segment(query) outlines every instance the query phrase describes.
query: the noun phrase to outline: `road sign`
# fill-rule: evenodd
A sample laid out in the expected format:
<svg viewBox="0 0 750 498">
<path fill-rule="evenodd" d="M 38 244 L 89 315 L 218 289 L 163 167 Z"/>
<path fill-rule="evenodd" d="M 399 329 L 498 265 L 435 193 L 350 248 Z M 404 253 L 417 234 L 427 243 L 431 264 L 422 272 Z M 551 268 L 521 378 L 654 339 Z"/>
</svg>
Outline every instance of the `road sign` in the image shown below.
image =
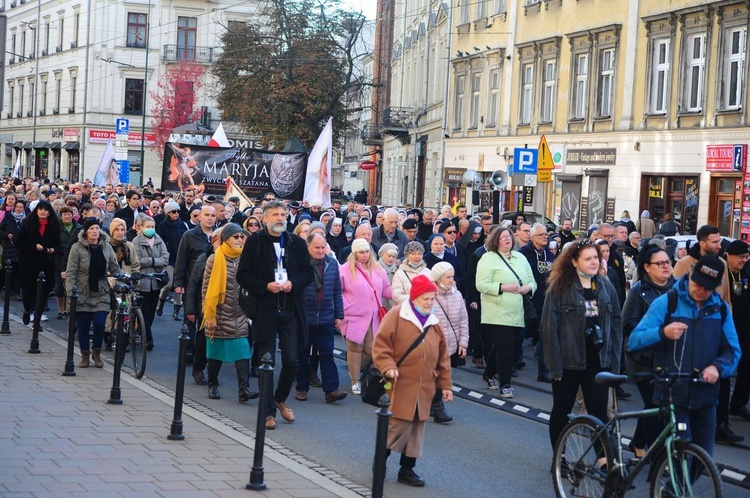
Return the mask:
<svg viewBox="0 0 750 498">
<path fill-rule="evenodd" d="M 524 180 L 524 186 L 529 187 L 533 187 L 537 186 L 537 175 L 525 175 Z"/>
<path fill-rule="evenodd" d="M 548 183 L 552 181 L 552 172 L 549 170 L 542 170 L 540 169 L 537 174 L 537 182 L 540 183 Z"/>
<path fill-rule="evenodd" d="M 555 167 L 554 161 L 548 144 L 545 136 L 543 134 L 539 142 L 538 152 L 538 170 L 553 170 Z"/>
<path fill-rule="evenodd" d="M 522 174 L 537 174 L 538 153 L 538 149 L 522 148 L 514 148 L 514 172 Z"/>
<path fill-rule="evenodd" d="M 119 171 L 119 179 L 121 184 L 126 184 L 130 183 L 130 161 L 124 160 L 117 160 L 118 167 Z"/>
<path fill-rule="evenodd" d="M 123 147 L 117 146 L 115 148 L 115 160 L 118 161 L 123 161 L 128 159 L 128 148 L 127 146 Z"/>
<path fill-rule="evenodd" d="M 118 118 L 116 121 L 116 132 L 117 134 L 121 134 L 128 135 L 129 133 L 129 119 L 123 118 Z"/>
<path fill-rule="evenodd" d="M 733 170 L 739 172 L 745 171 L 745 167 L 747 162 L 747 158 L 748 144 L 742 145 L 734 145 L 733 150 Z"/>
<path fill-rule="evenodd" d="M 564 168 L 566 161 L 566 145 L 554 145 L 550 147 L 551 154 L 554 164 L 555 170 L 561 170 Z"/>
</svg>

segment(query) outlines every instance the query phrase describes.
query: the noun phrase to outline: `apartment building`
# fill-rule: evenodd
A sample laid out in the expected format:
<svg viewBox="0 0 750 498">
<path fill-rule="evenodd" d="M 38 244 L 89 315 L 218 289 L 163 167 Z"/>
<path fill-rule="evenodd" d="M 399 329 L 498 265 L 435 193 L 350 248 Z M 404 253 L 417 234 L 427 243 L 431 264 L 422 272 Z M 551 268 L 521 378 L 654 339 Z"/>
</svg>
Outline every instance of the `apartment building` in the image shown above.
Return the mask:
<svg viewBox="0 0 750 498">
<path fill-rule="evenodd" d="M 130 182 L 138 184 L 150 177 L 158 184 L 163 166 L 150 146 L 155 142 L 151 127 L 153 119 L 151 92 L 157 91 L 156 83 L 165 72 L 187 61 L 199 63 L 206 69 L 197 97 L 198 105 L 206 110 L 206 124 L 217 123 L 220 117 L 213 96 L 215 88 L 208 70 L 220 53 L 220 38 L 231 21 L 245 22 L 255 9 L 255 2 L 237 4 L 226 0 L 201 1 L 179 0 L 173 2 L 134 0 L 125 3 L 102 1 L 0 0 L 0 8 L 8 18 L 3 111 L 0 117 L 0 133 L 7 138 L 1 163 L 9 169 L 20 159 L 23 175 L 59 177 L 70 179 L 92 179 L 108 142 L 115 134 L 115 119 L 124 117 L 131 121 L 127 155 L 131 165 Z"/>
</svg>

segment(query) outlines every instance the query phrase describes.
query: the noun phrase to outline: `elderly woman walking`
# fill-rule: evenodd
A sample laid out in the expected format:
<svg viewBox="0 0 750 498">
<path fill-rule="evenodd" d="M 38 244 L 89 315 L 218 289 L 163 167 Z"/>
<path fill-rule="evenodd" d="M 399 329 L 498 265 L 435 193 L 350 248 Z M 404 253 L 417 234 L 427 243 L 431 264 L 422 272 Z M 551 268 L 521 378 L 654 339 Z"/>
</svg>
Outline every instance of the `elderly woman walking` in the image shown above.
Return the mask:
<svg viewBox="0 0 750 498">
<path fill-rule="evenodd" d="M 404 260 L 394 275 L 392 284 L 393 300 L 395 304 L 400 304 L 408 300 L 412 280 L 419 275 L 430 276 L 430 271 L 424 260 L 425 249 L 423 244 L 416 241 L 407 243 L 404 249 Z"/>
<path fill-rule="evenodd" d="M 425 481 L 414 472 L 417 459 L 422 455 L 425 425 L 437 388 L 441 394 L 443 401 L 452 401 L 452 391 L 451 372 L 446 343 L 440 320 L 432 313 L 437 287 L 423 274 L 413 279 L 408 301 L 394 307 L 383 319 L 373 345 L 373 359 L 375 366 L 388 381 L 386 387 L 391 400 L 390 408 L 393 414 L 389 422 L 387 443 L 388 453 L 395 451 L 401 454 L 398 482 L 414 486 L 424 486 Z"/>
</svg>

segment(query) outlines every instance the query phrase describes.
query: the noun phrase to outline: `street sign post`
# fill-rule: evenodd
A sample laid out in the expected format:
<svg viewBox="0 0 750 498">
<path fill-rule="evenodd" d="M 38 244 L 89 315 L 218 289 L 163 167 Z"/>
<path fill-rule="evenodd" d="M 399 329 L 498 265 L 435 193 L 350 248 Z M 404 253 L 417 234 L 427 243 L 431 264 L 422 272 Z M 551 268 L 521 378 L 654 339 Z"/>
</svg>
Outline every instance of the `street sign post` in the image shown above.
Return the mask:
<svg viewBox="0 0 750 498">
<path fill-rule="evenodd" d="M 538 155 L 538 149 L 522 148 L 514 148 L 514 172 L 517 174 L 529 174 L 534 175 L 537 173 Z"/>
<path fill-rule="evenodd" d="M 123 118 L 118 118 L 116 121 L 116 135 L 129 135 L 129 119 Z"/>
<path fill-rule="evenodd" d="M 555 165 L 550 149 L 545 136 L 542 135 L 538 149 L 538 170 L 554 170 Z"/>
<path fill-rule="evenodd" d="M 116 160 L 117 164 L 118 164 L 119 174 L 120 183 L 125 184 L 130 183 L 130 161 L 126 160 Z"/>
<path fill-rule="evenodd" d="M 544 170 L 540 169 L 537 173 L 537 182 L 540 183 L 550 183 L 552 180 L 552 171 L 550 170 Z"/>
</svg>

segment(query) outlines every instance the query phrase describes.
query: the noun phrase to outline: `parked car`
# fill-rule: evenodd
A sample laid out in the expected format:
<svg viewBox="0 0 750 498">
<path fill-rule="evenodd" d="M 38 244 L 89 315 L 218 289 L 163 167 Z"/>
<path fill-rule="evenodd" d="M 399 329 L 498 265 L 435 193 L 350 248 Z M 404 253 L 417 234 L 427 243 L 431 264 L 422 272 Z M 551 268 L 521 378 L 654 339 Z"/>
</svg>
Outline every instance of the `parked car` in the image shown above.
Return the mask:
<svg viewBox="0 0 750 498">
<path fill-rule="evenodd" d="M 518 214 L 523 214 L 529 224 L 540 223 L 545 225 L 548 232 L 552 232 L 557 231 L 557 225 L 551 220 L 538 212 L 528 211 L 524 211 L 520 213 L 516 211 L 508 211 L 501 213 L 501 221 L 510 220 L 512 221 Z"/>
</svg>

